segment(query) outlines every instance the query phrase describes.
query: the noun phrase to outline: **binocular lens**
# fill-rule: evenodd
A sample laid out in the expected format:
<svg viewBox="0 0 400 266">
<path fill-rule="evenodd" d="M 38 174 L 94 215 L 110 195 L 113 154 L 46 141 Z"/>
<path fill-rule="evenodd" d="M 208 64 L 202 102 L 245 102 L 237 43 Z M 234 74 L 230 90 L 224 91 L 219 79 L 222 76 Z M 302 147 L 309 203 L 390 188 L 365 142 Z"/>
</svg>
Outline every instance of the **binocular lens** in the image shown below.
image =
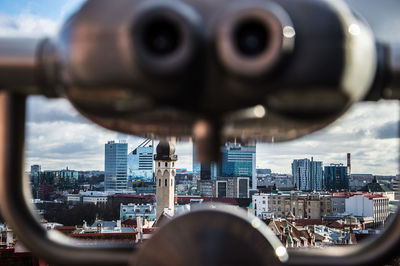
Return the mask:
<svg viewBox="0 0 400 266">
<path fill-rule="evenodd" d="M 253 20 L 247 20 L 239 23 L 234 31 L 233 36 L 235 45 L 237 50 L 243 55 L 247 57 L 254 57 L 259 55 L 263 53 L 267 48 L 269 40 L 269 33 L 267 29 L 264 24 L 257 20 L 251 19 Z"/>
<path fill-rule="evenodd" d="M 152 54 L 156 56 L 167 56 L 173 54 L 178 48 L 181 42 L 181 33 L 179 29 L 178 25 L 171 21 L 166 19 L 161 18 L 156 20 L 149 23 L 146 27 L 144 31 L 144 40 L 146 49 Z"/>
</svg>

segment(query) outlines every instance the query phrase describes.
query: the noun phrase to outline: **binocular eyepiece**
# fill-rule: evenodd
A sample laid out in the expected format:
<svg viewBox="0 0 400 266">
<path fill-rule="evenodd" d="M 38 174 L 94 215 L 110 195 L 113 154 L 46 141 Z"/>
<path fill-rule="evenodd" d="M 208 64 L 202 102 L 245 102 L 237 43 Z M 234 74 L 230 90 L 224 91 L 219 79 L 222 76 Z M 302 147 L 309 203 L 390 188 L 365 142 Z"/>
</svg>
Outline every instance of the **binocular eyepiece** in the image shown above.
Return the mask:
<svg viewBox="0 0 400 266">
<path fill-rule="evenodd" d="M 228 9 L 222 17 L 217 26 L 216 45 L 217 52 L 220 59 L 224 66 L 235 74 L 250 77 L 256 77 L 262 75 L 267 75 L 279 62 L 283 55 L 290 53 L 294 47 L 294 42 L 295 32 L 291 21 L 287 13 L 278 5 L 272 2 L 267 1 L 259 3 L 237 4 Z M 293 31 L 290 35 L 284 32 L 289 30 Z"/>
<path fill-rule="evenodd" d="M 139 4 L 134 13 L 131 22 L 131 39 L 133 55 L 136 65 L 149 73 L 163 75 L 173 75 L 177 72 L 181 73 L 187 68 L 194 64 L 193 60 L 198 52 L 198 47 L 201 40 L 201 17 L 191 7 L 183 3 L 175 3 L 171 1 L 144 1 Z"/>
<path fill-rule="evenodd" d="M 186 3 L 175 1 L 151 1 L 139 3 L 133 16 L 131 31 L 136 63 L 152 73 L 171 75 L 175 71 L 180 71 L 193 65 L 199 65 L 197 71 L 205 72 L 201 69 L 202 59 L 193 60 L 198 55 L 206 56 L 210 52 L 216 54 L 222 66 L 235 74 L 252 77 L 268 73 L 278 62 L 281 57 L 293 49 L 295 32 L 289 17 L 281 7 L 271 2 L 243 4 L 236 3 L 232 4 L 214 21 L 205 20 L 205 14 L 201 14 Z M 210 41 L 215 44 L 209 45 Z"/>
</svg>

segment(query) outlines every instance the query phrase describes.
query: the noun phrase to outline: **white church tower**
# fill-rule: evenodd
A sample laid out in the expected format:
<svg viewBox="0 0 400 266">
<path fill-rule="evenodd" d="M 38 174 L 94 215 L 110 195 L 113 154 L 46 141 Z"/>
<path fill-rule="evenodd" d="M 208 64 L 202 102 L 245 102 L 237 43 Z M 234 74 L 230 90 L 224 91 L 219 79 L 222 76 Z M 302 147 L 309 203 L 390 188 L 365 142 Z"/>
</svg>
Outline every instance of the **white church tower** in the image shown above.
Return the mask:
<svg viewBox="0 0 400 266">
<path fill-rule="evenodd" d="M 174 145 L 166 141 L 160 141 L 156 149 L 156 153 L 154 156 L 155 165 L 156 183 L 156 218 L 159 218 L 163 211 L 165 211 L 172 216 L 174 215 L 174 202 L 175 182 L 174 178 L 176 174 L 175 165 L 177 159 L 177 155 L 175 155 L 175 149 Z"/>
</svg>

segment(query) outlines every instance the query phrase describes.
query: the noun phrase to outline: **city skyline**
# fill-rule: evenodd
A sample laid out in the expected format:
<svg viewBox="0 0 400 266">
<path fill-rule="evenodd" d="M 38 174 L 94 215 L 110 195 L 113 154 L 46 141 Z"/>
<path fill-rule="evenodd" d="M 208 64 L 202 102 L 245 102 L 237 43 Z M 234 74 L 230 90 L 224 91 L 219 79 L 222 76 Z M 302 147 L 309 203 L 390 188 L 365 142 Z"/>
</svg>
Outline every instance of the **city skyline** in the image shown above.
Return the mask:
<svg viewBox="0 0 400 266">
<path fill-rule="evenodd" d="M 346 155 L 349 151 L 352 155 L 352 173 L 369 173 L 379 175 L 395 175 L 399 173 L 399 140 L 397 136 L 400 110 L 398 102 L 381 101 L 376 103 L 365 102 L 357 104 L 347 113 L 335 123 L 327 128 L 297 140 L 283 143 L 257 143 L 256 157 L 256 168 L 269 168 L 278 173 L 291 173 L 291 164 L 293 159 L 313 158 L 318 161 L 323 161 L 324 165 L 332 163 L 346 163 Z M 87 120 L 74 109 L 66 99 L 48 100 L 42 97 L 29 97 L 28 102 L 27 124 L 26 171 L 33 164 L 41 164 L 43 169 L 60 169 L 68 166 L 72 169 L 81 170 L 103 170 L 104 154 L 103 146 L 107 141 L 124 139 L 129 143 L 128 150 L 132 151 L 144 139 L 103 129 Z M 177 153 L 180 157 L 176 168 L 183 168 L 192 169 L 192 142 L 185 142 L 176 144 Z"/>
<path fill-rule="evenodd" d="M 324 137 L 334 137 L 336 132 L 341 130 L 341 127 L 346 127 L 354 119 L 359 119 L 366 116 L 360 109 L 367 108 L 364 106 L 354 108 L 347 114 L 332 126 L 321 131 L 294 141 L 283 143 L 275 143 L 271 144 L 261 143 L 257 143 L 257 154 L 256 165 L 258 169 L 263 168 L 270 168 L 274 173 L 290 174 L 292 160 L 313 157 L 315 160 L 322 161 L 325 166 L 334 163 L 346 163 L 346 153 L 351 152 L 353 156 L 353 173 L 369 173 L 379 175 L 394 175 L 398 174 L 398 170 L 391 171 L 385 167 L 386 171 L 375 171 L 380 164 L 376 163 L 369 168 L 360 166 L 360 162 L 364 158 L 357 158 L 357 156 L 368 154 L 374 151 L 372 149 L 365 151 L 361 150 L 355 152 L 348 149 L 349 145 L 341 145 L 340 150 L 331 151 L 331 154 L 324 154 L 320 151 L 315 151 L 314 147 L 324 139 Z M 91 147 L 81 146 L 76 143 L 70 144 L 64 143 L 60 140 L 61 148 L 65 151 L 74 154 L 79 158 L 80 151 L 83 158 L 89 152 L 98 150 L 98 147 L 93 147 L 97 143 L 100 147 L 110 140 L 118 140 L 123 139 L 128 141 L 128 152 L 130 152 L 144 140 L 138 137 L 121 134 L 103 129 L 87 121 L 82 117 L 64 100 L 52 100 L 55 102 L 40 103 L 43 104 L 48 104 L 49 108 L 58 108 L 59 113 L 59 117 L 53 115 L 55 113 L 47 113 L 50 117 L 46 120 L 46 112 L 30 112 L 28 115 L 28 144 L 26 170 L 32 164 L 41 164 L 43 169 L 61 169 L 68 166 L 72 169 L 81 170 L 104 170 L 101 165 L 104 159 L 104 154 L 98 154 L 96 159 L 92 158 L 88 163 L 83 162 L 78 158 L 72 158 L 67 162 L 64 157 L 61 163 L 57 157 L 62 154 L 56 153 L 56 149 L 50 149 L 50 154 L 56 155 L 52 158 L 44 158 L 38 157 L 39 161 L 35 161 L 34 157 L 29 157 L 29 154 L 36 154 L 29 147 L 29 125 L 35 128 L 39 128 L 49 123 L 54 124 L 67 123 L 69 127 L 79 129 L 89 128 L 93 135 L 90 135 L 91 141 Z M 177 168 L 185 168 L 192 171 L 192 142 L 177 143 L 177 153 L 181 159 L 177 164 Z M 393 145 L 386 146 L 386 150 L 391 148 L 395 167 L 398 159 L 398 139 L 394 137 L 396 130 L 390 129 L 383 130 L 379 128 L 374 132 L 382 137 L 383 142 L 391 141 Z M 351 137 L 350 140 L 361 135 L 369 136 L 373 136 L 373 132 L 366 130 L 361 127 L 357 132 L 356 136 L 347 135 Z M 304 153 L 296 152 L 296 147 L 303 146 L 312 148 Z M 336 135 L 341 141 L 345 140 L 346 135 L 343 131 Z M 33 140 L 37 141 L 44 138 L 36 137 L 34 133 Z M 390 108 L 398 110 L 398 105 L 392 105 Z M 48 101 L 43 99 L 30 99 L 33 101 Z M 388 109 L 387 102 L 384 103 L 386 104 L 383 109 Z M 323 142 L 322 144 L 330 145 L 328 141 Z M 369 139 L 359 141 L 362 143 Z M 384 159 L 380 165 L 384 165 Z M 268 155 L 274 153 L 273 157 Z M 98 137 L 97 141 L 95 141 L 97 134 Z M 78 139 L 79 143 L 83 139 Z M 65 133 L 67 136 L 72 134 Z"/>
</svg>

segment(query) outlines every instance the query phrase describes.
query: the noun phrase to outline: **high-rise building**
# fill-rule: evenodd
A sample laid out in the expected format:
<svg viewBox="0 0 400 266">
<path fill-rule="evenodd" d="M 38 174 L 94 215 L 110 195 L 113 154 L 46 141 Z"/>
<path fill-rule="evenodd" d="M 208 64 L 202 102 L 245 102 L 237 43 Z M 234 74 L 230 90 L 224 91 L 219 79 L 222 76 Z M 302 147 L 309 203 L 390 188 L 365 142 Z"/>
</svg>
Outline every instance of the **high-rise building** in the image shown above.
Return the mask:
<svg viewBox="0 0 400 266">
<path fill-rule="evenodd" d="M 153 182 L 153 172 L 154 174 L 153 165 L 153 140 L 147 139 L 143 142 L 131 152 L 129 153 L 128 158 L 128 177 L 134 180 L 148 182 Z"/>
<path fill-rule="evenodd" d="M 156 149 L 156 153 L 154 156 L 155 165 L 156 181 L 156 216 L 158 220 L 163 211 L 168 212 L 172 217 L 174 214 L 174 199 L 175 185 L 174 178 L 176 174 L 176 168 L 175 164 L 178 158 L 175 154 L 175 148 L 173 144 L 165 141 L 160 141 Z"/>
<path fill-rule="evenodd" d="M 104 180 L 105 191 L 121 191 L 127 189 L 127 168 L 128 146 L 125 141 L 120 141 L 118 144 L 114 141 L 109 141 L 105 145 L 105 182 Z"/>
<path fill-rule="evenodd" d="M 322 172 L 322 162 L 318 161 L 314 161 L 312 157 L 311 161 L 308 159 L 303 159 L 293 160 L 292 164 L 292 168 L 293 182 L 296 188 L 300 190 L 307 191 L 318 190 L 322 190 L 322 183 L 323 179 Z"/>
<path fill-rule="evenodd" d="M 37 185 L 38 185 L 40 181 L 40 177 L 41 167 L 40 165 L 31 165 L 31 169 L 30 174 L 32 184 Z"/>
<path fill-rule="evenodd" d="M 222 149 L 221 171 L 220 175 L 223 177 L 248 177 L 250 180 L 250 187 L 255 190 L 257 186 L 256 165 L 256 145 L 243 145 L 239 143 L 235 143 L 227 142 Z"/>
<path fill-rule="evenodd" d="M 311 162 L 311 168 L 310 166 L 311 171 L 310 175 L 311 179 L 310 185 L 311 184 L 310 190 L 312 190 L 319 191 L 323 189 L 323 179 L 322 162 L 320 161 L 314 161 L 312 157 Z"/>
<path fill-rule="evenodd" d="M 298 160 L 293 160 L 292 165 L 293 184 L 297 189 L 302 190 L 309 190 L 310 184 L 310 160 L 308 159 L 296 159 Z"/>
<path fill-rule="evenodd" d="M 325 166 L 324 169 L 324 187 L 326 190 L 333 191 L 347 191 L 349 188 L 349 186 L 348 167 L 343 165 L 344 164 L 332 164 L 329 166 Z"/>
<path fill-rule="evenodd" d="M 57 179 L 58 181 L 58 185 L 65 188 L 72 187 L 76 185 L 77 185 L 78 181 L 79 174 L 78 171 L 74 170 L 71 170 L 67 168 L 62 170 L 56 171 L 54 171 Z"/>
</svg>

